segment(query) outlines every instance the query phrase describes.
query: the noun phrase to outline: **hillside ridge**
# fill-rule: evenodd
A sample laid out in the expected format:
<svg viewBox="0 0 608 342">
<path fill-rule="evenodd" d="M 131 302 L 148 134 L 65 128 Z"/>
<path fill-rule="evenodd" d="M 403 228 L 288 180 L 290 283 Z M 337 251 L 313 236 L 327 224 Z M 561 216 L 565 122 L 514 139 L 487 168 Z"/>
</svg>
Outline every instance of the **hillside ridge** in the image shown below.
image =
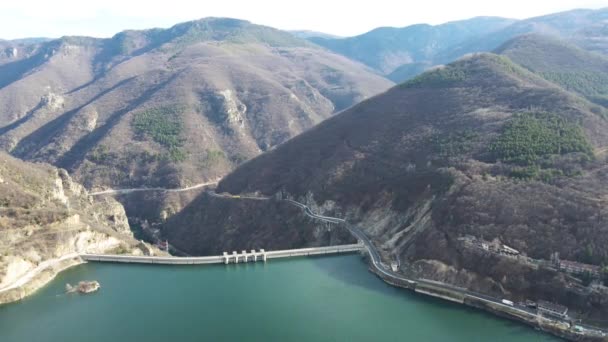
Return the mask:
<svg viewBox="0 0 608 342">
<path fill-rule="evenodd" d="M 222 179 L 217 189 L 218 193 L 249 194 L 296 199 L 323 215 L 344 218 L 361 229 L 376 246 L 387 265 L 398 258 L 404 275 L 438 281 L 500 298 L 547 300 L 564 304 L 580 317 L 597 318 L 606 314 L 605 289 L 581 286 L 576 279 L 549 267 L 538 269 L 524 258 L 516 260 L 479 252 L 462 243 L 467 236 L 486 241 L 498 241 L 533 259 L 547 264 L 556 251 L 564 259 L 600 266 L 608 259 L 605 241 L 606 187 L 602 186 L 608 174 L 606 157 L 595 152 L 608 147 L 608 123 L 605 110 L 516 64 L 504 56 L 484 52 L 469 56 L 420 76 L 365 101 L 245 163 Z M 204 237 L 217 229 L 229 229 L 227 223 L 216 219 L 207 209 L 220 205 L 203 195 L 167 223 L 163 230 L 178 245 L 199 250 L 212 247 L 202 238 L 183 240 L 179 236 Z M 264 219 L 254 209 L 222 203 L 222 212 L 233 219 L 253 222 Z M 244 234 L 252 245 L 270 231 L 259 226 L 253 236 L 246 228 L 230 226 L 232 234 Z M 300 216 L 280 218 L 279 223 L 288 228 Z M 273 230 L 278 242 L 289 238 Z M 307 243 L 319 243 L 319 237 L 308 236 Z"/>
<path fill-rule="evenodd" d="M 0 57 L 0 149 L 26 160 L 47 162 L 66 169 L 89 189 L 148 187 L 185 187 L 221 177 L 244 161 L 287 140 L 330 116 L 390 87 L 392 83 L 360 64 L 320 48 L 287 32 L 234 19 L 206 18 L 176 25 L 170 28 L 122 32 L 109 39 L 70 37 L 24 46 L 18 45 Z M 188 198 L 172 199 L 167 204 L 162 196 L 151 198 L 155 209 L 145 209 L 149 219 L 157 219 L 160 211 L 173 213 L 187 203 Z"/>
</svg>

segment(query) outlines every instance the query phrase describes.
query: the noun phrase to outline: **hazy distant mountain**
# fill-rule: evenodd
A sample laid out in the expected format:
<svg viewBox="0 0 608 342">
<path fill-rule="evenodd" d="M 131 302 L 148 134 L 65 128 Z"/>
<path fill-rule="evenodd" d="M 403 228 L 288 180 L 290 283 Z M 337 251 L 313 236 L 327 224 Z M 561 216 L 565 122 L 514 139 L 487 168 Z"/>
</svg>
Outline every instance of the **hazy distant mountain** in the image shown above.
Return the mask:
<svg viewBox="0 0 608 342">
<path fill-rule="evenodd" d="M 242 162 L 292 137 L 335 113 L 388 88 L 391 82 L 375 74 L 362 65 L 320 48 L 287 32 L 232 19 L 210 18 L 176 25 L 172 28 L 121 32 L 109 40 L 84 37 L 68 37 L 41 43 L 25 45 L 8 42 L 0 53 L 0 147 L 23 159 L 49 162 L 69 170 L 88 187 L 149 186 L 173 187 L 217 178 Z"/>
<path fill-rule="evenodd" d="M 337 39 L 342 38 L 339 36 L 325 33 L 321 32 L 306 30 L 291 30 L 293 31 L 288 31 L 297 37 L 305 39 L 316 37 L 321 38 L 333 39 Z"/>
<path fill-rule="evenodd" d="M 365 231 L 381 252 L 385 264 L 399 258 L 402 272 L 413 277 L 437 280 L 495 296 L 519 301 L 527 298 L 552 300 L 569 306 L 572 311 L 599 318 L 608 312 L 605 288 L 580 286 L 580 282 L 550 269 L 484 252 L 465 245 L 460 239 L 468 235 L 489 241 L 495 240 L 512 247 L 532 258 L 549 260 L 551 253 L 558 252 L 562 258 L 600 265 L 608 258 L 608 189 L 605 185 L 608 180 L 608 111 L 558 87 L 502 56 L 481 53 L 425 73 L 380 95 L 361 103 L 242 165 L 220 182 L 217 192 L 290 196 L 306 203 L 325 215 L 345 217 Z M 277 220 L 285 220 L 282 232 L 259 226 L 252 232 L 248 226 L 234 226 L 215 218 L 206 208 L 218 208 L 219 204 L 203 196 L 167 223 L 166 233 L 176 245 L 195 250 L 209 250 L 215 248 L 204 237 L 223 227 L 233 236 L 247 236 L 245 247 L 257 245 L 270 235 L 287 244 L 290 224 L 299 217 L 272 215 Z M 223 214 L 235 221 L 259 222 L 268 219 L 268 211 L 244 207 L 238 200 L 232 207 L 224 201 L 221 206 Z M 300 234 L 301 243 L 314 243 L 317 236 Z"/>
<path fill-rule="evenodd" d="M 361 62 L 375 69 L 384 74 L 389 74 L 404 64 L 431 63 L 434 59 L 437 53 L 450 48 L 469 39 L 474 39 L 503 28 L 514 22 L 514 20 L 494 17 L 480 17 L 467 20 L 457 21 L 435 26 L 424 24 L 410 26 L 402 28 L 395 28 L 389 27 L 379 28 L 358 36 L 340 39 L 333 39 L 312 37 L 311 41 L 350 58 Z"/>
<path fill-rule="evenodd" d="M 379 28 L 359 36 L 341 39 L 309 38 L 313 42 L 350 58 L 364 63 L 395 82 L 402 82 L 433 66 L 449 63 L 469 53 L 493 51 L 507 41 L 520 35 L 531 33 L 555 36 L 573 43 L 588 51 L 608 52 L 608 8 L 598 10 L 575 10 L 517 21 L 509 19 L 490 17 L 475 18 L 468 20 L 452 22 L 436 26 L 424 25 L 415 25 L 402 28 Z"/>
<path fill-rule="evenodd" d="M 608 57 L 584 50 L 570 43 L 547 36 L 532 34 L 518 37 L 506 43 L 495 51 L 508 57 L 515 62 L 538 74 L 544 78 L 561 86 L 568 90 L 575 92 L 598 104 L 608 106 Z"/>
<path fill-rule="evenodd" d="M 47 41 L 53 40 L 53 38 L 39 37 L 29 37 L 31 38 L 26 38 L 9 40 L 5 40 L 5 42 L 9 42 L 13 44 L 24 45 L 35 44 L 45 42 L 49 42 Z"/>
<path fill-rule="evenodd" d="M 572 42 L 586 49 L 593 51 L 603 52 L 608 51 L 608 30 L 602 30 L 608 24 L 604 23 L 608 17 L 608 8 L 598 10 L 575 10 L 542 16 L 519 21 L 502 29 L 488 34 L 478 39 L 471 39 L 449 50 L 444 51 L 435 58 L 435 64 L 439 64 L 449 62 L 467 53 L 494 50 L 507 41 L 517 36 L 530 33 L 555 36 Z"/>
</svg>

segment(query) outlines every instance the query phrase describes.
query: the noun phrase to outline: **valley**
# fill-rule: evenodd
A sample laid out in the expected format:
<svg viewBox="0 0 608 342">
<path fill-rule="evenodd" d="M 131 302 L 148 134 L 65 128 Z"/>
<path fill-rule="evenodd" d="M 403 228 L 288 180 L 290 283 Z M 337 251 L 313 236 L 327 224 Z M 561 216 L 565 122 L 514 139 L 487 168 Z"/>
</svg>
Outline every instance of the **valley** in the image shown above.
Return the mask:
<svg viewBox="0 0 608 342">
<path fill-rule="evenodd" d="M 416 319 L 394 303 L 407 303 L 440 316 L 423 318 L 421 325 L 435 326 L 439 333 L 422 329 L 419 338 L 444 339 L 440 310 L 454 309 L 475 322 L 481 311 L 516 321 L 568 340 L 606 341 L 608 330 L 608 55 L 608 9 L 579 9 L 524 19 L 477 17 L 435 25 L 420 24 L 401 27 L 380 27 L 358 36 L 340 37 L 309 30 L 282 30 L 239 19 L 208 17 L 161 28 L 122 31 L 107 38 L 77 36 L 0 41 L 0 304 L 23 302 L 0 307 L 0 320 L 41 308 L 50 327 L 49 294 L 61 305 L 59 317 L 72 320 L 88 301 L 109 317 L 108 302 L 125 300 L 117 291 L 117 280 L 124 276 L 141 289 L 141 295 L 123 287 L 135 300 L 157 310 L 178 310 L 169 301 L 181 302 L 189 313 L 206 317 L 216 309 L 227 323 L 207 331 L 175 322 L 157 335 L 142 334 L 152 341 L 182 326 L 185 340 L 229 337 L 225 324 L 238 324 L 221 312 L 247 311 L 250 304 L 278 320 L 276 308 L 319 279 L 326 284 L 292 310 L 300 318 L 299 306 L 319 317 L 311 334 L 278 326 L 287 337 L 342 341 L 352 334 L 341 330 L 331 335 L 327 324 L 345 324 L 321 302 L 341 291 L 352 291 L 350 324 L 361 324 L 363 337 L 378 334 L 363 311 L 375 297 L 387 310 L 379 322 L 387 322 L 386 340 L 399 335 L 392 324 Z M 85 280 L 102 286 L 88 298 L 55 295 L 60 282 L 67 278 L 76 285 Z M 522 340 L 541 338 L 525 327 L 493 325 L 494 318 L 480 319 L 504 334 L 522 329 Z M 261 305 L 256 298 L 266 287 L 283 295 L 280 300 Z M 239 291 L 243 305 L 232 305 L 222 287 Z M 271 336 L 264 319 L 251 336 Z M 469 334 L 452 325 L 457 340 L 468 340 Z M 22 331 L 10 331 L 12 340 L 33 337 Z M 116 324 L 95 314 L 101 327 Z M 64 323 L 51 334 L 66 337 Z M 472 323 L 488 339 L 493 334 Z M 302 267 L 308 278 L 287 266 Z M 89 274 L 101 279 L 72 279 Z M 171 273 L 182 280 L 168 284 Z M 352 252 L 351 256 L 317 256 Z M 99 332 L 94 338 L 115 336 Z M 132 271 L 142 279 L 124 275 Z"/>
<path fill-rule="evenodd" d="M 286 32 L 233 19 L 210 18 L 181 24 L 165 30 L 124 31 L 109 39 L 71 37 L 10 47 L 19 53 L 0 57 L 0 68 L 20 71 L 15 75 L 0 72 L 0 148 L 24 160 L 47 162 L 68 170 L 75 179 L 90 189 L 150 187 L 182 187 L 214 180 L 224 175 L 240 163 L 283 142 L 346 107 L 389 88 L 393 83 L 373 73 L 362 65 L 317 47 Z M 147 219 L 159 219 L 155 206 L 179 209 L 188 203 L 186 198 L 172 201 L 159 196 L 151 201 Z"/>
</svg>

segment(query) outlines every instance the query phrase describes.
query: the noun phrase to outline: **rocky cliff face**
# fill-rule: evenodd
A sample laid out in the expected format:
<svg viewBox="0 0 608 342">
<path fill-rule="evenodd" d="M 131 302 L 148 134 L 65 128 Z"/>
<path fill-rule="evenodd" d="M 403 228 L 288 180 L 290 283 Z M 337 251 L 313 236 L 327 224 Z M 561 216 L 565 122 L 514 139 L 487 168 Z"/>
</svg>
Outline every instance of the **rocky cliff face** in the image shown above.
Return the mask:
<svg viewBox="0 0 608 342">
<path fill-rule="evenodd" d="M 54 261 L 79 253 L 98 253 L 113 252 L 142 254 L 143 250 L 138 247 L 130 229 L 124 209 L 118 202 L 107 198 L 100 200 L 93 199 L 81 185 L 74 182 L 65 170 L 57 169 L 48 165 L 26 163 L 0 153 L 0 302 L 18 299 L 36 288 L 32 283 L 40 285 L 62 267 L 74 262 L 70 259 L 55 264 Z M 48 264 L 49 269 L 32 277 L 29 281 L 21 282 L 37 269 Z M 3 291 L 16 284 L 22 284 L 12 291 Z"/>
</svg>

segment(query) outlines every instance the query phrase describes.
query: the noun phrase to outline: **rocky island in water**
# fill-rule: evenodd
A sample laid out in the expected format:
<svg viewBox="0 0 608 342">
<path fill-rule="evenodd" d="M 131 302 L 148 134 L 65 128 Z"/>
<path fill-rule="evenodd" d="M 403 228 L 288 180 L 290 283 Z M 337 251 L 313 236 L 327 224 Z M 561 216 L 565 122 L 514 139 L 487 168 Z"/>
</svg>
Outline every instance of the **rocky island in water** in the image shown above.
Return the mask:
<svg viewBox="0 0 608 342">
<path fill-rule="evenodd" d="M 95 281 L 81 281 L 75 286 L 69 285 L 71 284 L 66 284 L 66 292 L 69 293 L 79 292 L 80 293 L 86 294 L 95 292 L 99 290 L 100 286 L 99 282 Z"/>
</svg>

